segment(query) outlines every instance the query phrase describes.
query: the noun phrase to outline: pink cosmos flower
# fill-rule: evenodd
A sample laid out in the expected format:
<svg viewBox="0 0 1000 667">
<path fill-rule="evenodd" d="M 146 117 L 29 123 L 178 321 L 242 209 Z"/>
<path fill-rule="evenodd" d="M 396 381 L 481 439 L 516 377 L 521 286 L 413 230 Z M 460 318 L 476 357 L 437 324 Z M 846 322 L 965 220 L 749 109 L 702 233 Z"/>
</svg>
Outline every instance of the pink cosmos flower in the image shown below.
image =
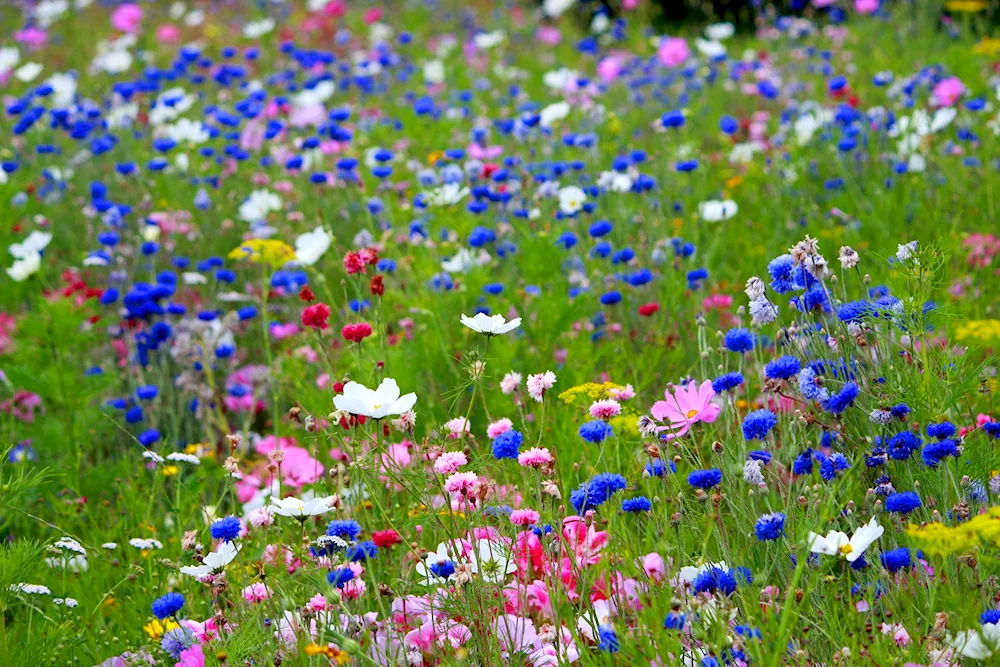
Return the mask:
<svg viewBox="0 0 1000 667">
<path fill-rule="evenodd" d="M 519 464 L 525 467 L 539 468 L 551 465 L 554 459 L 548 449 L 544 448 L 532 448 L 518 454 L 518 460 Z"/>
<path fill-rule="evenodd" d="M 627 384 L 624 388 L 615 388 L 610 390 L 609 393 L 611 397 L 618 401 L 624 401 L 629 400 L 635 397 L 635 392 L 633 387 L 631 384 Z"/>
<path fill-rule="evenodd" d="M 434 462 L 434 469 L 438 474 L 449 475 L 457 472 L 460 467 L 468 463 L 467 457 L 464 452 L 458 451 L 442 453 Z"/>
<path fill-rule="evenodd" d="M 541 43 L 549 46 L 553 46 L 561 42 L 562 36 L 561 32 L 559 29 L 552 26 L 540 26 L 535 34 L 535 38 Z"/>
<path fill-rule="evenodd" d="M 878 10 L 879 6 L 879 0 L 855 0 L 855 10 L 863 14 L 871 14 Z"/>
<path fill-rule="evenodd" d="M 131 34 L 138 31 L 143 15 L 143 9 L 136 4 L 132 3 L 128 3 L 119 6 L 113 13 L 111 19 L 112 26 L 118 31 Z"/>
<path fill-rule="evenodd" d="M 449 432 L 447 436 L 450 439 L 458 439 L 470 433 L 470 423 L 463 417 L 448 420 L 445 424 L 445 427 Z"/>
<path fill-rule="evenodd" d="M 540 519 L 540 515 L 537 511 L 529 509 L 519 509 L 512 512 L 510 516 L 510 520 L 513 525 L 526 526 L 536 525 Z"/>
<path fill-rule="evenodd" d="M 159 26 L 156 31 L 156 38 L 158 42 L 169 44 L 175 44 L 179 42 L 181 37 L 181 32 L 178 27 L 170 23 L 166 23 Z"/>
<path fill-rule="evenodd" d="M 642 566 L 644 571 L 649 578 L 655 582 L 659 582 L 665 578 L 666 570 L 664 559 L 657 552 L 652 552 L 642 557 Z"/>
<path fill-rule="evenodd" d="M 200 642 L 191 646 L 180 653 L 180 661 L 176 663 L 175 667 L 205 667 L 205 659 Z"/>
<path fill-rule="evenodd" d="M 965 86 L 958 77 L 953 76 L 942 80 L 935 85 L 933 92 L 936 104 L 940 106 L 953 106 L 965 91 Z"/>
<path fill-rule="evenodd" d="M 563 520 L 562 534 L 568 551 L 572 553 L 578 566 L 591 565 L 596 564 L 600 559 L 600 552 L 606 545 L 608 540 L 607 531 L 597 531 L 593 525 L 589 525 L 581 516 L 570 516 Z"/>
<path fill-rule="evenodd" d="M 48 36 L 46 31 L 33 26 L 23 29 L 14 33 L 14 39 L 18 42 L 34 50 L 42 47 L 46 44 Z"/>
<path fill-rule="evenodd" d="M 684 38 L 673 37 L 662 41 L 658 49 L 658 56 L 663 65 L 670 67 L 675 67 L 684 63 L 690 56 L 690 51 L 687 42 Z"/>
<path fill-rule="evenodd" d="M 668 426 L 659 427 L 659 431 L 668 431 L 667 439 L 684 436 L 689 430 L 691 425 L 698 422 L 712 423 L 716 420 L 721 411 L 721 407 L 710 400 L 715 396 L 711 381 L 706 380 L 698 388 L 692 380 L 685 389 L 679 386 L 675 387 L 674 395 L 670 393 L 668 388 L 665 392 L 665 400 L 656 402 L 651 409 L 652 416 L 661 421 L 669 421 Z"/>
<path fill-rule="evenodd" d="M 257 603 L 271 598 L 272 593 L 271 589 L 263 583 L 253 583 L 243 589 L 241 593 L 245 601 L 249 603 Z"/>
<path fill-rule="evenodd" d="M 610 399 L 596 401 L 590 406 L 589 411 L 590 416 L 597 419 L 607 420 L 617 416 L 621 413 L 621 406 L 616 400 Z"/>
<path fill-rule="evenodd" d="M 597 72 L 603 81 L 609 83 L 615 80 L 619 75 L 621 71 L 623 63 L 621 58 L 616 55 L 611 55 L 600 60 L 597 66 Z"/>
</svg>

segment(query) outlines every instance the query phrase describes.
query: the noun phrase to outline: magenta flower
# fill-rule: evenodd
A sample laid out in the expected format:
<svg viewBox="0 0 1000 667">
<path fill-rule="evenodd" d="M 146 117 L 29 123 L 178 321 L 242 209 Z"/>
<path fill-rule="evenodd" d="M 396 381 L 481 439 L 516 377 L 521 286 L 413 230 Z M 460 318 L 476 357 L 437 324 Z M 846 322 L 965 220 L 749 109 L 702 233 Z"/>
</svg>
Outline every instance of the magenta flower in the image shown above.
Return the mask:
<svg viewBox="0 0 1000 667">
<path fill-rule="evenodd" d="M 113 27 L 120 32 L 132 34 L 138 32 L 143 16 L 143 9 L 136 4 L 132 3 L 128 3 L 119 6 L 113 13 L 111 17 L 111 22 Z"/>
<path fill-rule="evenodd" d="M 963 94 L 965 90 L 965 86 L 958 77 L 953 76 L 942 80 L 936 84 L 933 90 L 935 101 L 939 106 L 953 106 Z"/>
<path fill-rule="evenodd" d="M 670 393 L 669 389 L 665 391 L 665 400 L 656 402 L 652 407 L 651 413 L 657 420 L 670 422 L 667 426 L 659 427 L 658 431 L 668 431 L 666 438 L 670 439 L 683 436 L 688 432 L 692 424 L 700 422 L 712 423 L 716 420 L 721 410 L 721 406 L 711 401 L 715 395 L 711 381 L 706 380 L 698 388 L 693 380 L 685 388 L 678 386 L 674 388 L 674 394 Z"/>
<path fill-rule="evenodd" d="M 663 65 L 670 67 L 675 67 L 684 63 L 690 56 L 690 52 L 686 39 L 674 37 L 666 39 L 659 45 L 658 52 L 658 56 Z"/>
</svg>

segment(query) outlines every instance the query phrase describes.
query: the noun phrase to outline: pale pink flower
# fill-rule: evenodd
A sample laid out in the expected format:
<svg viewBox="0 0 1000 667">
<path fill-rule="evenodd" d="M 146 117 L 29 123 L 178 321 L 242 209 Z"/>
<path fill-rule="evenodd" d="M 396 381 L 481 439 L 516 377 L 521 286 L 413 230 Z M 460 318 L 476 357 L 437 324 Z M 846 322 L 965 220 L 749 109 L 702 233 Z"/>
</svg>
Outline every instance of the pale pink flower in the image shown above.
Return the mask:
<svg viewBox="0 0 1000 667">
<path fill-rule="evenodd" d="M 542 25 L 536 32 L 535 36 L 538 41 L 544 44 L 551 46 L 558 44 L 562 38 L 561 30 L 552 26 L 546 26 Z"/>
<path fill-rule="evenodd" d="M 327 601 L 325 597 L 321 594 L 317 594 L 311 598 L 307 604 L 307 606 L 314 611 L 320 611 L 325 609 L 327 605 Z"/>
<path fill-rule="evenodd" d="M 684 63 L 690 56 L 690 51 L 686 40 L 682 38 L 674 37 L 662 41 L 659 46 L 658 51 L 658 56 L 662 64 L 668 67 L 675 67 Z"/>
<path fill-rule="evenodd" d="M 478 476 L 472 472 L 457 472 L 448 477 L 444 485 L 445 491 L 449 493 L 463 493 L 467 495 L 478 481 Z"/>
<path fill-rule="evenodd" d="M 448 438 L 451 439 L 458 439 L 470 433 L 470 425 L 467 419 L 461 417 L 459 418 L 453 418 L 445 423 L 445 428 L 449 431 Z"/>
<path fill-rule="evenodd" d="M 468 463 L 467 457 L 464 452 L 458 451 L 444 452 L 435 460 L 433 466 L 436 473 L 444 475 L 450 475 L 458 471 L 460 467 Z"/>
<path fill-rule="evenodd" d="M 537 511 L 530 509 L 519 509 L 513 511 L 510 516 L 510 520 L 512 524 L 520 526 L 527 526 L 536 525 L 541 517 Z"/>
<path fill-rule="evenodd" d="M 200 642 L 194 644 L 180 653 L 180 661 L 176 663 L 175 667 L 205 667 L 205 659 Z"/>
<path fill-rule="evenodd" d="M 134 33 L 138 31 L 143 15 L 143 9 L 134 3 L 128 3 L 119 6 L 113 13 L 111 19 L 112 26 L 118 31 L 126 33 Z"/>
<path fill-rule="evenodd" d="M 553 386 L 557 381 L 554 373 L 550 371 L 545 371 L 544 373 L 529 375 L 526 384 L 529 395 L 537 402 L 542 402 L 545 392 Z"/>
<path fill-rule="evenodd" d="M 669 421 L 669 426 L 659 427 L 659 431 L 668 431 L 667 438 L 681 437 L 689 431 L 691 425 L 698 422 L 715 422 L 722 408 L 711 400 L 715 395 L 711 381 L 706 380 L 698 387 L 694 381 L 690 382 L 686 389 L 679 386 L 674 388 L 674 394 L 670 393 L 669 389 L 665 391 L 665 400 L 656 402 L 652 407 L 651 412 L 654 418 L 661 421 Z"/>
<path fill-rule="evenodd" d="M 642 557 L 642 567 L 648 577 L 655 582 L 663 581 L 666 573 L 666 569 L 664 559 L 657 552 L 651 552 Z"/>
<path fill-rule="evenodd" d="M 500 385 L 503 393 L 507 395 L 511 394 L 518 389 L 522 380 L 522 375 L 513 371 L 506 373 L 503 378 Z"/>
<path fill-rule="evenodd" d="M 621 406 L 616 400 L 610 399 L 596 401 L 590 406 L 589 411 L 590 416 L 597 419 L 607 420 L 617 416 L 621 413 Z"/>
<path fill-rule="evenodd" d="M 934 86 L 933 93 L 936 104 L 940 106 L 953 106 L 963 94 L 965 90 L 965 86 L 958 77 L 953 76 L 942 80 Z"/>
<path fill-rule="evenodd" d="M 253 509 L 247 516 L 247 522 L 254 527 L 263 527 L 272 525 L 274 521 L 274 517 L 271 511 L 266 506 Z"/>
<path fill-rule="evenodd" d="M 863 14 L 871 14 L 878 10 L 879 6 L 879 0 L 855 0 L 855 10 Z"/>
<path fill-rule="evenodd" d="M 532 448 L 518 454 L 518 460 L 519 464 L 525 467 L 539 468 L 551 465 L 554 459 L 548 449 L 544 448 Z"/>
<path fill-rule="evenodd" d="M 882 623 L 881 628 L 882 635 L 892 635 L 896 645 L 901 647 L 908 645 L 910 641 L 910 637 L 907 631 L 903 625 L 899 623 L 893 624 Z"/>
<path fill-rule="evenodd" d="M 619 388 L 614 388 L 609 391 L 610 396 L 619 402 L 629 400 L 635 397 L 635 392 L 633 386 L 628 383 L 625 387 Z"/>
<path fill-rule="evenodd" d="M 487 429 L 487 435 L 490 439 L 494 439 L 504 433 L 513 429 L 513 422 L 508 418 L 503 418 L 490 424 Z"/>
<path fill-rule="evenodd" d="M 156 31 L 156 40 L 161 43 L 168 44 L 175 44 L 179 42 L 181 37 L 181 32 L 178 27 L 170 23 L 166 23 L 159 26 Z"/>
<path fill-rule="evenodd" d="M 241 593 L 245 601 L 249 603 L 257 603 L 271 598 L 272 593 L 271 589 L 263 583 L 254 583 L 242 589 Z"/>
</svg>

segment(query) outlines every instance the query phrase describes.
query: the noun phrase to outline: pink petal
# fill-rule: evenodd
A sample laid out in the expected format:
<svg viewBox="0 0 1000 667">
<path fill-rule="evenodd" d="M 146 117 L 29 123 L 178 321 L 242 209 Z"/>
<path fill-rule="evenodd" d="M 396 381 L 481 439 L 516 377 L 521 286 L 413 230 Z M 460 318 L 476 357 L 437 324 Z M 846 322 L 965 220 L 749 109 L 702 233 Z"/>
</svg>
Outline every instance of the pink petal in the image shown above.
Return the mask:
<svg viewBox="0 0 1000 667">
<path fill-rule="evenodd" d="M 721 406 L 715 403 L 710 403 L 697 415 L 697 419 L 702 422 L 711 423 L 716 420 L 721 412 Z"/>
</svg>

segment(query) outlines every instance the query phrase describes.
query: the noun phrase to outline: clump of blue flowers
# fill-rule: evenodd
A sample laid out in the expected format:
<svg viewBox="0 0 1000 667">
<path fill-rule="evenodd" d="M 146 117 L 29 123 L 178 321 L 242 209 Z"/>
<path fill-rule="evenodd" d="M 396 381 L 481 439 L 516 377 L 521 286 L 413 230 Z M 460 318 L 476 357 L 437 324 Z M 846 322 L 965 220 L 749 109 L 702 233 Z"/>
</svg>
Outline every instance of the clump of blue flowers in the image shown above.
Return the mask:
<svg viewBox="0 0 1000 667">
<path fill-rule="evenodd" d="M 213 539 L 220 539 L 227 543 L 239 538 L 242 528 L 240 520 L 234 516 L 228 516 L 224 518 L 216 521 L 210 526 L 210 532 Z"/>
<path fill-rule="evenodd" d="M 760 409 L 750 413 L 744 418 L 742 427 L 744 436 L 746 440 L 750 440 L 757 439 L 764 440 L 777 423 L 777 418 L 775 414 L 769 410 L 765 409 Z"/>
<path fill-rule="evenodd" d="M 523 441 L 523 435 L 517 430 L 511 429 L 497 436 L 494 440 L 492 446 L 493 457 L 499 460 L 508 459 L 517 459 L 519 454 L 519 448 Z"/>
</svg>

